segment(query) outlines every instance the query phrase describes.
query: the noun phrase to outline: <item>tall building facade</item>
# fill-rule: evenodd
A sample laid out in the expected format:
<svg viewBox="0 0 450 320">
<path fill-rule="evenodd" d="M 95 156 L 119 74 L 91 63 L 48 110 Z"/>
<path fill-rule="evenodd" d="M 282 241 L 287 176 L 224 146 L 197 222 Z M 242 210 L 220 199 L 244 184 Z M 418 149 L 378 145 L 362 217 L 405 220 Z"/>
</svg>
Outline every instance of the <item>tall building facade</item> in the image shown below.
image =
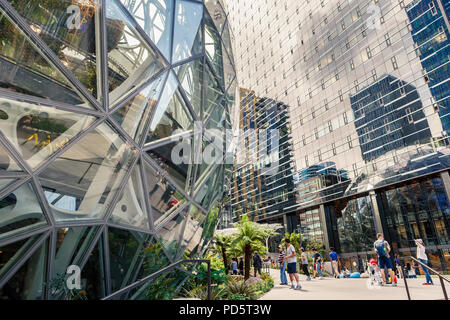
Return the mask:
<svg viewBox="0 0 450 320">
<path fill-rule="evenodd" d="M 234 32 L 237 73 L 241 86 L 251 88 L 256 96 L 268 96 L 289 106 L 295 166 L 298 176 L 296 188 L 297 205 L 288 212 L 280 212 L 270 218 L 282 221 L 298 221 L 298 226 L 290 228 L 322 241 L 326 247 L 333 246 L 337 249 L 347 267 L 353 268 L 353 261 L 361 268 L 371 255 L 376 232 L 383 232 L 396 253 L 407 256 L 415 253 L 414 239 L 422 238 L 429 247 L 431 264 L 438 269 L 449 270 L 450 228 L 449 184 L 450 150 L 447 135 L 449 84 L 448 60 L 449 2 L 440 0 L 417 1 L 377 0 L 303 0 L 261 1 L 227 0 L 229 15 Z"/>
<path fill-rule="evenodd" d="M 220 1 L 154 0 L 72 0 L 50 1 L 0 0 L 0 299 L 98 299 L 106 297 L 130 284 L 183 259 L 202 257 L 211 239 L 223 208 L 224 186 L 229 185 L 230 169 L 222 161 L 207 163 L 199 157 L 208 146 L 222 143 L 220 138 L 231 125 L 230 112 L 233 108 L 236 85 L 227 16 Z M 171 270 L 138 288 L 115 297 L 121 299 L 155 299 L 163 290 L 166 297 L 171 297 L 191 275 L 190 265 Z M 80 278 L 80 296 L 67 292 L 66 280 L 69 275 Z M 219 134 L 212 137 L 204 133 L 213 129 Z M 199 123 L 205 130 L 194 130 Z"/>
</svg>

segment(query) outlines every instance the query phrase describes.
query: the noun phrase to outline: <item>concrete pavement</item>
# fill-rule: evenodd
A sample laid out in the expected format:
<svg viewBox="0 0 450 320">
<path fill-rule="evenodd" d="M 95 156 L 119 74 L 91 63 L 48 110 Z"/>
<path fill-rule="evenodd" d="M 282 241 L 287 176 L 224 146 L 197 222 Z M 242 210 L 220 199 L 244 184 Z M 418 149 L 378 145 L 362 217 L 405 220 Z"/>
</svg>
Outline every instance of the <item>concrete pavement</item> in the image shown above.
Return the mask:
<svg viewBox="0 0 450 320">
<path fill-rule="evenodd" d="M 275 282 L 274 288 L 259 299 L 262 300 L 407 300 L 407 295 L 403 279 L 400 279 L 397 287 L 388 286 L 369 289 L 367 285 L 367 279 L 342 279 L 326 278 L 319 280 L 318 278 L 307 281 L 305 275 L 300 275 L 300 280 L 302 287 L 300 291 L 290 289 L 290 285 L 279 285 L 280 281 L 280 271 L 272 268 L 270 272 Z M 439 279 L 433 277 L 434 286 L 425 286 L 421 284 L 426 281 L 424 278 L 412 279 L 407 279 L 407 283 L 409 287 L 412 300 L 434 300 L 443 299 L 443 292 L 441 288 Z M 450 296 L 450 283 L 446 283 L 447 294 Z"/>
</svg>

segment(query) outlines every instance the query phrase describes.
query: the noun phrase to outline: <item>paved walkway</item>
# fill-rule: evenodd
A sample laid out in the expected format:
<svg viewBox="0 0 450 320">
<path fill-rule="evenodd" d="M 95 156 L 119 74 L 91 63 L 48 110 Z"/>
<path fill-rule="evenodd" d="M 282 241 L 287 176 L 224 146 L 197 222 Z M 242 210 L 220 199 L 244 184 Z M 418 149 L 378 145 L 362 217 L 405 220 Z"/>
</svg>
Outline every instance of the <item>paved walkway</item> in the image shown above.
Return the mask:
<svg viewBox="0 0 450 320">
<path fill-rule="evenodd" d="M 271 276 L 274 277 L 275 285 L 273 289 L 260 298 L 260 300 L 407 300 L 407 295 L 403 279 L 400 279 L 397 287 L 386 286 L 369 289 L 366 284 L 367 279 L 342 279 L 326 278 L 319 280 L 318 278 L 307 281 L 305 275 L 300 275 L 300 279 L 302 287 L 301 291 L 290 289 L 290 286 L 280 285 L 280 271 L 275 269 L 271 269 Z M 426 280 L 421 278 L 415 279 L 407 279 L 408 284 L 412 300 L 432 300 L 443 299 L 443 293 L 441 288 L 439 279 L 433 277 L 434 286 L 423 286 L 422 284 Z M 450 297 L 450 283 L 446 283 L 446 291 Z"/>
</svg>

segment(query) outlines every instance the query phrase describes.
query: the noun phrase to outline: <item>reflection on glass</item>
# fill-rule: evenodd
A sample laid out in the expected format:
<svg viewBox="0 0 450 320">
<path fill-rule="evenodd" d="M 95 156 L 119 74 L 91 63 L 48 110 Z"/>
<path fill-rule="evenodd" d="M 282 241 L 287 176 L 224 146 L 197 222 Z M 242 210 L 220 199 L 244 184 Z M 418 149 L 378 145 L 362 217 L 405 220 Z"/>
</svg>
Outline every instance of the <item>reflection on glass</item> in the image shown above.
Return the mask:
<svg viewBox="0 0 450 320">
<path fill-rule="evenodd" d="M 129 102 L 112 115 L 113 117 L 132 138 L 138 141 L 142 138 L 146 122 L 152 111 L 156 105 L 165 77 L 165 73 L 164 73 L 150 84 L 144 88 Z"/>
<path fill-rule="evenodd" d="M 39 175 L 46 196 L 56 220 L 60 221 L 65 220 L 96 219 L 102 218 L 113 196 L 117 192 L 119 185 L 130 165 L 136 151 L 112 130 L 107 124 L 103 123 L 84 137 L 71 148 L 64 153 Z"/>
<path fill-rule="evenodd" d="M 96 98 L 100 93 L 97 87 L 99 72 L 99 67 L 97 61 L 98 44 L 96 42 L 96 36 L 98 32 L 98 27 L 96 22 L 98 18 L 99 8 L 95 1 L 71 0 L 50 1 L 36 0 L 38 1 L 10 0 L 10 2 L 14 7 L 27 21 L 34 32 L 42 38 L 42 39 L 62 62 Z"/>
<path fill-rule="evenodd" d="M 140 253 L 148 240 L 149 236 L 145 234 L 136 232 L 113 228 L 108 228 L 108 232 L 110 256 L 111 288 L 113 292 L 131 283 L 134 274 L 128 271 L 134 270 L 139 262 Z"/>
<path fill-rule="evenodd" d="M 0 239 L 4 239 L 18 233 L 27 232 L 46 224 L 46 220 L 31 183 L 26 183 L 6 196 L 0 199 Z"/>
<path fill-rule="evenodd" d="M 147 151 L 147 154 L 155 160 L 161 168 L 167 171 L 179 186 L 187 191 L 190 185 L 193 167 L 193 153 L 194 148 L 193 137 L 185 139 L 181 142 L 178 141 L 169 143 L 157 148 Z"/>
<path fill-rule="evenodd" d="M 177 133 L 191 129 L 193 126 L 193 119 L 181 95 L 178 90 L 178 83 L 174 73 L 170 72 L 169 76 L 159 102 L 152 116 L 148 137 L 146 142 L 150 142 L 169 137 Z"/>
<path fill-rule="evenodd" d="M 44 294 L 45 293 L 43 284 L 46 282 L 46 277 L 48 254 L 48 239 L 43 242 L 43 243 L 19 269 L 10 280 L 0 288 L 0 300 L 40 300 L 45 299 Z"/>
<path fill-rule="evenodd" d="M 187 218 L 186 226 L 183 235 L 181 246 L 185 253 L 187 257 L 193 258 L 197 251 L 199 243 L 201 242 L 201 237 L 203 230 L 202 224 L 206 218 L 206 214 L 194 205 L 191 205 L 189 209 L 189 214 Z"/>
<path fill-rule="evenodd" d="M 197 116 L 197 118 L 201 119 L 201 107 L 202 95 L 203 67 L 203 63 L 201 59 L 195 60 L 180 66 L 174 69 L 178 77 L 182 87 L 185 93 Z"/>
<path fill-rule="evenodd" d="M 144 194 L 140 170 L 140 165 L 135 166 L 131 175 L 118 202 L 117 203 L 112 215 L 111 220 L 116 223 L 135 226 L 136 227 L 149 230 L 149 225 L 147 213 L 144 200 Z"/>
<path fill-rule="evenodd" d="M 213 19 L 215 25 L 219 33 L 222 33 L 222 30 L 225 23 L 226 18 L 226 14 L 219 0 L 205 0 L 205 5 L 210 15 Z"/>
<path fill-rule="evenodd" d="M 205 14 L 205 46 L 206 54 L 213 66 L 215 72 L 219 79 L 221 85 L 225 87 L 224 74 L 223 55 L 222 48 L 222 44 L 221 40 L 220 35 L 216 29 L 213 22 L 211 17 L 207 14 Z"/>
<path fill-rule="evenodd" d="M 215 198 L 217 192 L 220 192 L 223 188 L 223 166 L 219 165 L 215 170 L 210 176 L 206 182 L 204 183 L 200 181 L 201 184 L 199 188 L 195 197 L 195 201 L 200 204 L 204 208 L 209 209 L 213 202 Z M 197 186 L 199 182 L 196 182 Z"/>
<path fill-rule="evenodd" d="M 201 24 L 203 12 L 203 5 L 200 3 L 194 3 L 189 1 L 177 0 L 176 5 L 173 46 L 172 63 L 189 58 L 190 56 L 201 53 L 202 49 L 202 31 Z"/>
<path fill-rule="evenodd" d="M 209 68 L 205 68 L 205 74 L 207 86 L 206 89 L 206 99 L 204 107 L 204 116 L 206 120 L 210 113 L 223 98 L 224 94 L 219 84 L 212 73 Z"/>
<path fill-rule="evenodd" d="M 22 156 L 32 168 L 35 168 L 57 151 L 63 148 L 71 139 L 91 125 L 96 118 L 76 113 L 60 110 L 53 107 L 46 107 L 41 105 L 0 98 L 0 110 L 9 116 L 7 119 L 0 119 L 0 129 L 10 140 L 15 147 L 20 151 Z"/>
<path fill-rule="evenodd" d="M 47 59 L 42 56 L 27 38 L 0 12 L 0 66 L 2 71 L 0 74 L 0 88 L 4 88 L 14 92 L 50 99 L 57 101 L 85 107 L 91 108 L 80 96 L 62 75 Z M 42 8 L 41 1 L 10 1 L 21 14 L 35 12 L 42 21 L 48 21 L 51 12 Z M 71 49 L 68 45 L 64 52 L 61 51 L 61 57 L 65 62 L 66 53 L 72 61 Z M 61 41 L 52 41 L 51 49 L 62 50 L 63 45 Z M 74 64 L 81 64 L 80 71 L 84 76 L 85 69 L 89 68 L 89 64 L 85 65 L 83 61 L 79 61 Z M 96 83 L 95 66 L 93 75 L 94 79 L 90 80 L 88 75 L 85 82 L 93 81 L 92 89 L 94 92 Z M 53 32 L 50 27 L 47 31 L 43 32 L 42 36 L 51 39 L 47 32 Z M 35 32 L 39 26 L 33 23 L 31 25 Z M 57 2 L 53 1 L 54 4 L 64 5 L 64 1 Z M 46 13 L 41 15 L 41 11 L 46 11 Z M 56 23 L 56 19 L 49 26 Z M 64 6 L 64 12 L 68 7 Z M 0 114 L 0 119 L 4 118 Z M 63 15 L 65 20 L 66 14 Z"/>
<path fill-rule="evenodd" d="M 86 298 L 89 300 L 96 300 L 101 298 L 105 296 L 106 289 L 105 278 L 105 272 L 104 251 L 103 240 L 104 239 L 100 238 L 97 244 L 94 248 L 81 272 L 81 286 L 86 292 Z"/>
<path fill-rule="evenodd" d="M 162 60 L 156 53 L 141 37 L 136 30 L 135 23 L 128 18 L 119 5 L 117 0 L 106 0 L 106 7 L 108 59 L 110 100 L 111 103 L 120 100 L 124 97 L 134 88 L 138 86 L 144 81 L 150 78 L 164 67 Z"/>
<path fill-rule="evenodd" d="M 127 0 L 120 0 L 127 10 L 132 13 L 137 22 L 148 35 L 152 41 L 156 44 L 158 48 L 165 57 L 170 61 L 171 41 L 171 37 L 173 16 L 174 4 L 175 0 L 145 0 L 141 1 Z"/>
<path fill-rule="evenodd" d="M 0 144 L 0 172 L 3 171 L 22 171 L 18 165 L 15 161 L 9 154 L 4 147 Z M 0 130 L 1 128 L 2 120 L 0 120 Z M 0 187 L 2 185 L 1 181 L 0 183 Z M 1 109 L 1 103 L 0 105 L 0 111 Z"/>
<path fill-rule="evenodd" d="M 162 221 L 165 216 L 169 215 L 176 210 L 185 200 L 184 196 L 161 174 L 152 168 L 149 164 L 145 162 L 144 167 L 145 165 L 149 201 L 151 206 L 152 217 L 155 225 L 158 225 Z"/>
<path fill-rule="evenodd" d="M 184 221 L 185 223 L 185 217 L 183 212 L 164 224 L 162 228 L 158 231 L 166 253 L 170 259 L 174 260 L 177 256 L 179 251 L 180 245 L 180 238 L 183 231 Z"/>
</svg>

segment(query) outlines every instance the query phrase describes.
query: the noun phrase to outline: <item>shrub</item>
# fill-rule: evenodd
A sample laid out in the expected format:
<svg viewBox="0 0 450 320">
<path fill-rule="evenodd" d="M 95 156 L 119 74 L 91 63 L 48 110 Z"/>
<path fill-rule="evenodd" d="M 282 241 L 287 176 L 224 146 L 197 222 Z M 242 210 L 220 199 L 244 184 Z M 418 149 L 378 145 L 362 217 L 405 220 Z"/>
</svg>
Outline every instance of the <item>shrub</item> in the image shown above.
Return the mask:
<svg viewBox="0 0 450 320">
<path fill-rule="evenodd" d="M 199 286 L 186 293 L 186 296 L 190 298 L 195 298 L 203 300 L 208 300 L 208 295 L 207 286 Z M 211 287 L 211 300 L 221 300 L 225 294 L 225 290 L 223 288 L 217 287 Z"/>
<path fill-rule="evenodd" d="M 245 281 L 239 280 L 230 279 L 225 287 L 226 298 L 232 300 L 254 300 L 258 297 L 256 293 L 257 289 L 256 286 L 250 284 Z"/>
</svg>

